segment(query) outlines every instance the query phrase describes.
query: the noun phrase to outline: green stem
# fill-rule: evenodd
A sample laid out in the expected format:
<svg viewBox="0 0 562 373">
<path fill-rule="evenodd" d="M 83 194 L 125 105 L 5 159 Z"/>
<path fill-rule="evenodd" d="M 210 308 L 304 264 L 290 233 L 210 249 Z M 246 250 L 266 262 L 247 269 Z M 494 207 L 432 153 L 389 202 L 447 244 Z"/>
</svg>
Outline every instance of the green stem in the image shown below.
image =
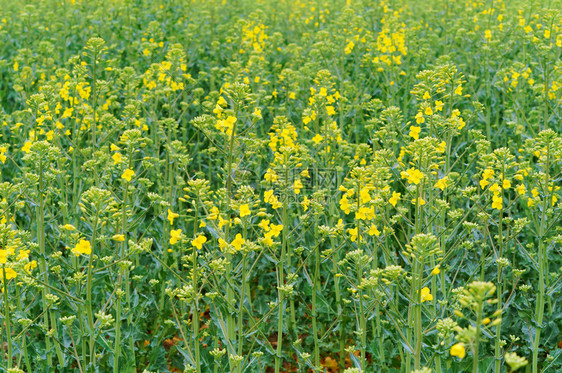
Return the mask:
<svg viewBox="0 0 562 373">
<path fill-rule="evenodd" d="M 4 318 L 6 331 L 7 349 L 7 365 L 8 369 L 12 368 L 13 361 L 12 350 L 11 325 L 11 321 L 9 304 L 8 295 L 8 288 L 7 284 L 8 282 L 6 278 L 6 269 L 4 264 L 2 270 L 4 290 Z"/>
</svg>

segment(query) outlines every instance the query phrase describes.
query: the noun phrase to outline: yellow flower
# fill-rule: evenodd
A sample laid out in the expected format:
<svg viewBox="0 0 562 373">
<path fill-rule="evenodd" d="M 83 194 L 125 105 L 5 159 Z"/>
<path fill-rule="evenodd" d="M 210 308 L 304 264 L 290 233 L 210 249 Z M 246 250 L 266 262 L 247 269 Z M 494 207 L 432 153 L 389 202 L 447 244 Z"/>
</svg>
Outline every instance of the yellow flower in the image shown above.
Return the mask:
<svg viewBox="0 0 562 373">
<path fill-rule="evenodd" d="M 127 181 L 130 182 L 132 178 L 135 174 L 135 172 L 134 171 L 130 169 L 126 169 L 123 173 L 121 177 Z"/>
<path fill-rule="evenodd" d="M 239 232 L 231 243 L 232 246 L 238 251 L 240 250 L 242 246 L 245 242 L 245 239 L 243 239 L 241 234 Z"/>
<path fill-rule="evenodd" d="M 182 231 L 181 229 L 176 229 L 178 230 L 171 230 L 170 233 L 170 239 L 169 241 L 171 245 L 173 245 L 177 243 L 181 237 Z"/>
<path fill-rule="evenodd" d="M 416 122 L 417 124 L 421 124 L 425 122 L 425 119 L 422 112 L 421 111 L 417 113 L 415 117 L 416 118 Z"/>
<path fill-rule="evenodd" d="M 419 135 L 421 131 L 421 127 L 417 126 L 411 126 L 410 129 L 409 136 L 416 140 L 419 139 Z"/>
<path fill-rule="evenodd" d="M 32 143 L 31 141 L 27 141 L 23 144 L 25 145 L 20 149 L 26 153 L 29 153 Z"/>
<path fill-rule="evenodd" d="M 122 155 L 119 153 L 114 153 L 112 157 L 113 161 L 114 161 L 114 165 L 115 165 L 121 162 L 122 160 Z"/>
<path fill-rule="evenodd" d="M 422 172 L 414 168 L 411 168 L 406 171 L 401 171 L 401 176 L 403 179 L 407 179 L 408 183 L 413 184 L 419 184 L 424 175 Z"/>
<path fill-rule="evenodd" d="M 440 272 L 440 268 L 441 267 L 437 266 L 432 270 L 431 275 L 438 275 Z"/>
<path fill-rule="evenodd" d="M 269 232 L 272 237 L 278 237 L 280 233 L 283 229 L 283 225 L 282 224 L 276 225 L 272 224 L 270 225 L 271 231 Z"/>
<path fill-rule="evenodd" d="M 122 234 L 117 234 L 112 236 L 112 239 L 119 242 L 124 242 L 125 240 L 125 236 Z"/>
<path fill-rule="evenodd" d="M 348 229 L 348 233 L 350 234 L 350 238 L 352 242 L 355 242 L 357 240 L 358 236 L 358 228 L 351 228 L 353 229 Z"/>
<path fill-rule="evenodd" d="M 0 249 L 0 264 L 5 264 L 7 262 L 8 254 L 8 250 Z"/>
<path fill-rule="evenodd" d="M 430 116 L 428 115 L 433 115 L 433 111 L 431 107 L 429 106 L 424 110 L 424 114 Z"/>
<path fill-rule="evenodd" d="M 336 114 L 335 110 L 333 106 L 326 106 L 327 114 L 331 116 L 331 115 L 335 115 Z"/>
<path fill-rule="evenodd" d="M 239 209 L 240 217 L 244 217 L 247 216 L 251 214 L 250 208 L 249 208 L 248 204 L 243 204 L 245 205 L 241 205 Z"/>
<path fill-rule="evenodd" d="M 220 238 L 218 238 L 219 247 L 221 251 L 222 252 L 224 248 L 228 246 L 228 244 L 224 239 Z"/>
<path fill-rule="evenodd" d="M 516 187 L 516 191 L 517 191 L 519 195 L 524 195 L 526 192 L 526 188 L 524 184 L 520 184 L 520 185 Z"/>
<path fill-rule="evenodd" d="M 444 190 L 447 186 L 447 176 L 444 177 L 438 180 L 434 186 L 439 189 Z"/>
<path fill-rule="evenodd" d="M 12 269 L 13 268 L 7 267 L 5 268 L 4 269 L 4 273 L 2 276 L 2 282 L 4 279 L 4 275 L 6 280 L 9 280 L 16 277 L 17 276 L 17 272 Z"/>
<path fill-rule="evenodd" d="M 33 260 L 25 265 L 24 268 L 28 273 L 31 273 L 32 270 L 37 267 L 37 261 Z"/>
<path fill-rule="evenodd" d="M 171 227 L 172 226 L 174 221 L 174 219 L 179 217 L 179 214 L 172 212 L 172 210 L 170 209 L 168 209 L 168 213 L 167 218 L 170 222 Z"/>
<path fill-rule="evenodd" d="M 368 232 L 369 235 L 371 236 L 375 235 L 376 236 L 380 236 L 380 232 L 374 224 L 372 224 Z"/>
<path fill-rule="evenodd" d="M 18 254 L 17 258 L 16 258 L 17 260 L 28 259 L 29 257 L 30 250 L 21 250 Z"/>
<path fill-rule="evenodd" d="M 312 139 L 312 141 L 316 144 L 320 143 L 323 139 L 323 138 L 320 134 L 316 134 Z"/>
<path fill-rule="evenodd" d="M 503 198 L 499 195 L 497 194 L 492 197 L 493 202 L 492 203 L 492 208 L 494 208 L 500 210 L 503 208 Z"/>
<path fill-rule="evenodd" d="M 450 352 L 451 356 L 456 356 L 462 359 L 466 356 L 466 353 L 465 348 L 463 343 L 457 343 L 451 347 Z"/>
<path fill-rule="evenodd" d="M 430 289 L 427 287 L 425 287 L 421 289 L 420 299 L 422 303 L 428 301 L 432 301 L 433 299 L 433 297 L 431 293 L 430 294 Z"/>
<path fill-rule="evenodd" d="M 65 224 L 64 227 L 64 229 L 71 231 L 75 230 L 76 228 L 71 224 Z"/>
<path fill-rule="evenodd" d="M 300 179 L 296 179 L 298 180 L 295 180 L 293 186 L 295 194 L 300 194 L 300 192 L 303 187 L 303 185 Z"/>
<path fill-rule="evenodd" d="M 78 257 L 82 254 L 86 255 L 90 255 L 91 253 L 91 245 L 89 241 L 81 239 L 71 251 Z"/>
<path fill-rule="evenodd" d="M 392 196 L 389 200 L 389 203 L 393 205 L 395 207 L 397 203 L 400 199 L 401 193 L 393 192 Z"/>
<path fill-rule="evenodd" d="M 462 87 L 460 84 L 455 90 L 454 92 L 455 94 L 460 96 L 461 94 L 462 96 Z"/>
<path fill-rule="evenodd" d="M 309 206 L 311 201 L 305 196 L 302 202 L 300 203 L 303 208 L 305 211 L 308 210 Z"/>
<path fill-rule="evenodd" d="M 199 250 L 203 249 L 202 248 L 202 246 L 207 240 L 207 239 L 205 235 L 199 235 L 198 237 L 193 240 L 192 241 L 191 245 Z"/>
<path fill-rule="evenodd" d="M 261 228 L 266 232 L 270 230 L 269 223 L 270 225 L 270 221 L 267 219 L 262 219 L 258 225 Z"/>
</svg>

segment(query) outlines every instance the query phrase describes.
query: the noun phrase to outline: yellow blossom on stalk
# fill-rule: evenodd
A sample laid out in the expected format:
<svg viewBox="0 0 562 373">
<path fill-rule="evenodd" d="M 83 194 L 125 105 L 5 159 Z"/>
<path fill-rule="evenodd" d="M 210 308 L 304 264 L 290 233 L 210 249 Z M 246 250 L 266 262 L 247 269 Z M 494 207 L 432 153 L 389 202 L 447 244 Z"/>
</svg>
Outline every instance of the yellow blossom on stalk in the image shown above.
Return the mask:
<svg viewBox="0 0 562 373">
<path fill-rule="evenodd" d="M 69 108 L 65 108 L 65 109 L 62 116 L 63 119 L 68 118 L 70 118 L 72 116 L 74 109 L 70 107 Z"/>
<path fill-rule="evenodd" d="M 465 348 L 463 343 L 457 343 L 451 347 L 450 352 L 451 356 L 456 356 L 462 359 L 466 356 L 466 353 Z"/>
<path fill-rule="evenodd" d="M 75 246 L 71 251 L 78 257 L 82 254 L 86 255 L 90 255 L 91 253 L 91 245 L 89 241 L 81 239 Z"/>
<path fill-rule="evenodd" d="M 331 116 L 331 115 L 335 115 L 336 113 L 336 112 L 333 106 L 326 106 L 326 108 L 327 114 Z"/>
<path fill-rule="evenodd" d="M 420 299 L 422 303 L 428 301 L 432 301 L 433 299 L 433 297 L 431 293 L 430 294 L 430 289 L 427 287 L 425 287 L 421 289 L 421 292 Z"/>
<path fill-rule="evenodd" d="M 240 206 L 239 211 L 240 217 L 244 217 L 250 215 L 251 213 L 250 209 L 248 205 L 249 204 L 244 204 Z"/>
<path fill-rule="evenodd" d="M 281 224 L 277 225 L 271 224 L 270 228 L 271 228 L 270 232 L 271 236 L 276 237 L 278 237 L 283 229 L 283 225 Z"/>
<path fill-rule="evenodd" d="M 415 117 L 416 118 L 416 122 L 417 124 L 421 124 L 425 122 L 425 119 L 422 112 L 418 112 Z"/>
<path fill-rule="evenodd" d="M 63 228 L 69 231 L 72 231 L 76 229 L 74 226 L 75 225 L 70 224 L 66 224 L 62 227 L 65 227 Z"/>
<path fill-rule="evenodd" d="M 16 258 L 18 261 L 24 259 L 28 259 L 29 257 L 30 250 L 21 250 L 18 254 L 17 258 Z"/>
<path fill-rule="evenodd" d="M 401 176 L 403 179 L 407 179 L 408 183 L 413 184 L 419 184 L 422 179 L 423 179 L 424 175 L 420 170 L 413 168 L 411 168 L 406 171 L 401 171 Z"/>
<path fill-rule="evenodd" d="M 304 210 L 307 211 L 309 207 L 311 201 L 305 196 L 302 202 L 300 203 Z"/>
<path fill-rule="evenodd" d="M 381 233 L 374 224 L 370 226 L 368 233 L 371 236 L 375 235 L 376 237 L 380 236 L 380 232 Z"/>
<path fill-rule="evenodd" d="M 437 188 L 441 189 L 443 191 L 447 186 L 448 177 L 446 176 L 437 181 L 434 186 Z"/>
<path fill-rule="evenodd" d="M 224 239 L 220 238 L 218 238 L 219 248 L 221 249 L 221 253 L 222 252 L 224 248 L 228 246 L 228 244 Z"/>
<path fill-rule="evenodd" d="M 519 195 L 524 195 L 526 192 L 526 188 L 524 184 L 521 184 L 515 188 Z"/>
<path fill-rule="evenodd" d="M 282 205 L 279 201 L 277 197 L 273 194 L 274 192 L 273 190 L 269 190 L 264 193 L 264 202 L 267 203 L 271 204 L 273 209 L 277 209 L 281 207 Z"/>
<path fill-rule="evenodd" d="M 351 228 L 347 230 L 350 235 L 350 238 L 352 242 L 355 242 L 357 240 L 358 236 L 358 228 Z"/>
<path fill-rule="evenodd" d="M 130 182 L 132 178 L 135 174 L 135 172 L 134 171 L 130 169 L 126 169 L 123 173 L 121 177 L 125 180 L 129 182 Z"/>
<path fill-rule="evenodd" d="M 353 50 L 355 46 L 355 43 L 353 41 L 349 41 L 344 50 L 345 55 L 346 54 L 350 54 Z"/>
<path fill-rule="evenodd" d="M 167 218 L 169 221 L 171 226 L 173 225 L 174 219 L 179 217 L 179 214 L 172 212 L 172 210 L 170 209 L 168 209 L 168 213 Z"/>
<path fill-rule="evenodd" d="M 502 185 L 503 189 L 509 189 L 511 187 L 511 183 L 508 179 L 504 179 Z"/>
<path fill-rule="evenodd" d="M 265 180 L 269 182 L 274 182 L 278 180 L 278 176 L 272 169 L 268 169 L 265 174 L 264 177 Z"/>
<path fill-rule="evenodd" d="M 424 100 L 429 100 L 431 97 L 430 93 L 427 91 L 425 91 L 423 97 Z"/>
<path fill-rule="evenodd" d="M 258 225 L 260 228 L 267 232 L 268 231 L 270 230 L 269 223 L 270 225 L 270 221 L 265 219 L 262 219 Z"/>
<path fill-rule="evenodd" d="M 205 235 L 199 235 L 198 237 L 193 240 L 192 241 L 191 243 L 192 247 L 196 247 L 199 251 L 200 250 L 202 249 L 202 245 L 207 241 L 207 239 Z"/>
<path fill-rule="evenodd" d="M 371 196 L 369 192 L 369 187 L 364 187 L 360 190 L 360 194 L 359 192 L 361 203 L 363 204 L 367 203 L 371 201 Z"/>
<path fill-rule="evenodd" d="M 409 136 L 416 140 L 419 139 L 419 135 L 421 131 L 421 127 L 417 126 L 410 126 L 410 129 Z"/>
<path fill-rule="evenodd" d="M 442 101 L 438 100 L 436 101 L 435 102 L 435 110 L 438 112 L 443 110 L 444 104 Z"/>
<path fill-rule="evenodd" d="M 29 273 L 31 273 L 32 270 L 37 267 L 37 262 L 38 261 L 34 260 L 24 265 L 24 270 Z"/>
<path fill-rule="evenodd" d="M 432 115 L 433 115 L 433 111 L 431 107 L 429 106 L 428 105 L 424 111 L 424 114 L 429 116 Z"/>
<path fill-rule="evenodd" d="M 294 181 L 293 186 L 295 194 L 300 194 L 300 192 L 303 187 L 303 185 L 300 179 L 298 179 Z"/>
<path fill-rule="evenodd" d="M 499 194 L 495 194 L 492 198 L 493 202 L 492 203 L 492 208 L 494 208 L 500 210 L 503 208 L 503 199 Z"/>
<path fill-rule="evenodd" d="M 461 94 L 462 96 L 462 87 L 460 84 L 455 90 L 454 92 L 455 94 L 460 96 Z"/>
<path fill-rule="evenodd" d="M 395 207 L 397 203 L 400 199 L 401 193 L 395 192 L 393 192 L 392 196 L 389 200 L 389 203 L 393 205 Z"/>
<path fill-rule="evenodd" d="M 117 234 L 113 236 L 112 235 L 112 239 L 119 242 L 124 242 L 125 240 L 125 236 L 122 234 Z"/>
<path fill-rule="evenodd" d="M 239 252 L 242 246 L 245 242 L 245 239 L 243 239 L 241 234 L 239 232 L 235 237 L 235 238 L 231 243 L 231 245 Z"/>
<path fill-rule="evenodd" d="M 114 161 L 114 165 L 116 165 L 122 161 L 122 154 L 118 153 L 114 153 L 112 157 L 113 161 Z"/>
<path fill-rule="evenodd" d="M 312 141 L 316 144 L 320 143 L 323 139 L 323 138 L 320 134 L 316 134 L 312 139 Z"/>
<path fill-rule="evenodd" d="M 349 214 L 351 209 L 348 198 L 348 194 L 344 194 L 340 200 L 340 209 L 344 211 L 346 213 L 344 214 Z"/>
<path fill-rule="evenodd" d="M 494 170 L 489 168 L 483 171 L 482 180 L 480 181 L 480 185 L 483 190 L 489 183 L 488 179 L 490 179 L 494 174 Z"/>
<path fill-rule="evenodd" d="M 171 245 L 175 245 L 180 239 L 181 238 L 182 230 L 180 229 L 176 229 L 178 230 L 171 230 L 170 233 L 170 238 L 169 242 Z"/>
<path fill-rule="evenodd" d="M 434 276 L 439 274 L 440 272 L 440 268 L 438 264 L 431 272 L 431 276 L 432 275 Z"/>
<path fill-rule="evenodd" d="M 8 250 L 0 249 L 0 264 L 5 264 L 7 262 L 8 254 Z"/>
<path fill-rule="evenodd" d="M 210 210 L 210 212 L 208 216 L 207 217 L 208 220 L 216 220 L 218 217 L 219 213 L 219 209 L 215 206 L 213 206 Z"/>
<path fill-rule="evenodd" d="M 9 267 L 5 267 L 2 275 L 1 280 L 3 281 L 5 276 L 6 281 L 11 279 L 17 277 L 17 272 L 11 268 Z"/>
<path fill-rule="evenodd" d="M 29 153 L 32 143 L 31 141 L 27 141 L 23 144 L 25 145 L 20 149 L 26 153 Z"/>
</svg>

